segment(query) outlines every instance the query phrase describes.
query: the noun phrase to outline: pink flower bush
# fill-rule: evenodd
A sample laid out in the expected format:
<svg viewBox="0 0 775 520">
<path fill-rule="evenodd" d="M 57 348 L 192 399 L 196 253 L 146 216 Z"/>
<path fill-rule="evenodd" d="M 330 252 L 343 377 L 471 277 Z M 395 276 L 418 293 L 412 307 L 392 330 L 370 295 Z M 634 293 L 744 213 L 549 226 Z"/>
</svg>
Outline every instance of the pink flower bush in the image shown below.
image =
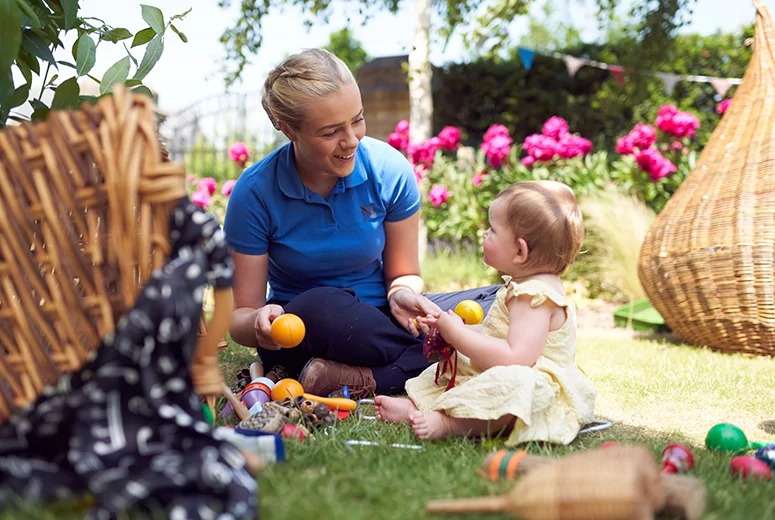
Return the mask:
<svg viewBox="0 0 775 520">
<path fill-rule="evenodd" d="M 458 128 L 451 126 L 445 126 L 437 136 L 439 140 L 441 148 L 448 151 L 454 151 L 459 146 L 461 139 L 461 133 Z"/>
<path fill-rule="evenodd" d="M 242 168 L 244 168 L 246 163 L 249 158 L 249 152 L 246 144 L 242 142 L 235 142 L 229 147 L 228 152 L 229 156 L 233 162 Z"/>
<path fill-rule="evenodd" d="M 421 165 L 428 167 L 432 166 L 436 152 L 440 146 L 440 140 L 436 137 L 417 143 L 412 143 L 407 146 L 406 151 L 412 166 Z"/>
<path fill-rule="evenodd" d="M 235 184 L 236 184 L 236 180 L 228 180 L 224 182 L 224 183 L 221 190 L 221 194 L 226 197 L 230 196 L 231 193 Z"/>
<path fill-rule="evenodd" d="M 207 208 L 211 203 L 210 197 L 206 191 L 198 190 L 192 194 L 191 199 L 192 202 L 203 209 Z"/>
<path fill-rule="evenodd" d="M 202 178 L 202 179 L 198 181 L 196 188 L 196 192 L 205 192 L 209 196 L 213 195 L 217 189 L 217 182 L 213 177 Z"/>
<path fill-rule="evenodd" d="M 655 124 L 661 130 L 679 138 L 688 137 L 693 137 L 700 125 L 699 119 L 687 112 L 682 112 L 672 105 L 665 105 L 659 109 Z"/>
<path fill-rule="evenodd" d="M 568 123 L 562 118 L 554 116 L 546 121 L 542 128 L 542 134 L 533 134 L 525 138 L 523 147 L 528 155 L 521 160 L 522 164 L 527 168 L 538 162 L 551 162 L 556 156 L 562 159 L 567 159 L 588 154 L 592 150 L 593 146 L 589 140 L 574 134 L 569 133 Z"/>
<path fill-rule="evenodd" d="M 730 98 L 726 98 L 719 103 L 716 109 L 717 113 L 720 114 L 724 114 L 728 108 L 731 103 L 732 99 Z"/>
<path fill-rule="evenodd" d="M 506 127 L 502 125 L 491 125 L 485 133 L 480 148 L 485 154 L 489 163 L 495 168 L 501 167 L 510 152 L 510 147 L 513 142 Z"/>
<path fill-rule="evenodd" d="M 401 120 L 396 125 L 393 133 L 391 133 L 388 139 L 388 144 L 401 151 L 406 151 L 409 144 L 409 122 L 406 120 Z"/>
<path fill-rule="evenodd" d="M 657 149 L 652 147 L 644 150 L 640 150 L 635 153 L 635 160 L 642 170 L 646 172 L 654 182 L 669 175 L 677 171 L 676 166 L 668 159 L 663 156 Z"/>
<path fill-rule="evenodd" d="M 557 116 L 553 116 L 544 123 L 542 130 L 542 134 L 556 140 L 560 140 L 565 135 L 569 133 L 569 127 L 567 123 L 564 119 Z"/>
<path fill-rule="evenodd" d="M 473 183 L 475 187 L 477 187 L 481 185 L 484 180 L 484 177 L 489 173 L 488 170 L 484 170 L 480 172 L 475 174 L 472 180 Z"/>
<path fill-rule="evenodd" d="M 616 151 L 623 155 L 629 155 L 633 153 L 636 148 L 642 150 L 650 147 L 657 141 L 657 132 L 655 128 L 650 125 L 639 123 L 626 135 L 617 141 Z"/>
<path fill-rule="evenodd" d="M 433 207 L 437 207 L 445 203 L 451 194 L 452 193 L 448 191 L 447 186 L 442 184 L 443 185 L 434 185 L 431 189 L 429 193 L 429 200 L 433 206 Z"/>
</svg>

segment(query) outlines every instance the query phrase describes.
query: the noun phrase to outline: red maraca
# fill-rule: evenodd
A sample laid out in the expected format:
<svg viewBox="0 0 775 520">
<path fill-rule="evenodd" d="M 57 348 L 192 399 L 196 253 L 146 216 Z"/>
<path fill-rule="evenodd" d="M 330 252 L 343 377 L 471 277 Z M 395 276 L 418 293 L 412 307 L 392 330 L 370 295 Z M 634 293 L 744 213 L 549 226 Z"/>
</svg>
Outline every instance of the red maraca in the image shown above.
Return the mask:
<svg viewBox="0 0 775 520">
<path fill-rule="evenodd" d="M 662 453 L 662 460 L 663 464 L 662 473 L 683 473 L 687 472 L 693 467 L 694 463 L 693 456 L 690 450 L 685 445 L 677 444 L 671 444 L 665 447 Z"/>
</svg>

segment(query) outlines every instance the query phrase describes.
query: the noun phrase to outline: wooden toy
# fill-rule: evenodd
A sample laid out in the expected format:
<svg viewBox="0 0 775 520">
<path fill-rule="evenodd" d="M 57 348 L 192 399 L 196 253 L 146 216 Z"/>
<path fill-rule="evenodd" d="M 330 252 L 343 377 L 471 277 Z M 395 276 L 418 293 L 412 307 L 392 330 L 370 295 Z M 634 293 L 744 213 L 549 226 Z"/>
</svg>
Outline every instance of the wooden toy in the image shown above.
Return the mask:
<svg viewBox="0 0 775 520">
<path fill-rule="evenodd" d="M 304 391 L 302 385 L 297 380 L 289 378 L 284 378 L 277 382 L 272 390 L 271 395 L 272 400 L 277 401 L 283 401 L 288 397 L 294 398 L 303 395 Z"/>
<path fill-rule="evenodd" d="M 463 319 L 464 322 L 468 325 L 473 325 L 481 323 L 484 317 L 484 313 L 480 304 L 472 300 L 464 300 L 456 305 L 454 312 Z"/>
<path fill-rule="evenodd" d="M 659 512 L 676 515 L 691 520 L 699 520 L 704 513 L 706 505 L 706 492 L 703 483 L 696 478 L 662 472 L 661 479 L 666 495 L 665 504 Z M 500 450 L 487 455 L 484 461 L 483 469 L 478 472 L 493 481 L 501 479 L 515 479 L 519 475 L 559 460 L 550 457 L 528 454 L 524 451 L 514 451 Z M 600 449 L 614 449 L 620 444 L 609 442 L 601 445 Z"/>
<path fill-rule="evenodd" d="M 357 408 L 357 404 L 354 400 L 343 398 L 330 398 L 317 396 L 307 393 L 302 394 L 306 399 L 324 404 L 332 409 L 353 411 Z"/>
<path fill-rule="evenodd" d="M 760 479 L 768 481 L 772 479 L 772 472 L 769 466 L 764 462 L 752 456 L 734 456 L 730 462 L 730 468 L 734 474 L 746 480 L 751 479 Z"/>
<path fill-rule="evenodd" d="M 665 494 L 656 459 L 644 446 L 618 446 L 603 450 L 592 450 L 576 453 L 539 466 L 527 472 L 508 494 L 498 497 L 481 497 L 469 499 L 432 501 L 426 505 L 426 511 L 451 513 L 470 512 L 507 512 L 524 520 L 623 520 L 627 519 L 644 520 L 653 518 L 654 512 L 662 508 L 665 501 Z"/>
<path fill-rule="evenodd" d="M 271 324 L 270 333 L 274 342 L 284 348 L 292 348 L 298 346 L 304 338 L 306 331 L 304 323 L 298 315 L 287 313 L 276 318 Z"/>
<path fill-rule="evenodd" d="M 687 447 L 681 444 L 670 444 L 664 448 L 662 453 L 663 473 L 684 473 L 689 471 L 694 465 L 694 461 L 692 453 Z"/>
<path fill-rule="evenodd" d="M 732 424 L 726 423 L 721 423 L 713 426 L 707 434 L 705 442 L 708 449 L 733 453 L 743 453 L 749 450 L 762 448 L 766 445 L 762 443 L 749 442 L 743 431 L 738 427 Z"/>
</svg>

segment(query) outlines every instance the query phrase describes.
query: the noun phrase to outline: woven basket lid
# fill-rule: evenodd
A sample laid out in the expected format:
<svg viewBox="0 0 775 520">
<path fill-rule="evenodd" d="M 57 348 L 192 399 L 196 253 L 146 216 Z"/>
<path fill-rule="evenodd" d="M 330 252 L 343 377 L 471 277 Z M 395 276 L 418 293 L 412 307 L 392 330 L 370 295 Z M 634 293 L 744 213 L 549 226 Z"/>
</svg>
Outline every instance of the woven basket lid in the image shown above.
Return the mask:
<svg viewBox="0 0 775 520">
<path fill-rule="evenodd" d="M 717 350 L 762 355 L 775 355 L 775 140 L 772 136 L 775 122 L 775 61 L 772 54 L 775 34 L 769 10 L 757 0 L 756 27 L 752 57 L 742 82 L 721 121 L 712 134 L 696 165 L 653 223 L 645 238 L 639 257 L 639 277 L 649 299 L 671 328 L 687 343 L 708 346 Z"/>
</svg>

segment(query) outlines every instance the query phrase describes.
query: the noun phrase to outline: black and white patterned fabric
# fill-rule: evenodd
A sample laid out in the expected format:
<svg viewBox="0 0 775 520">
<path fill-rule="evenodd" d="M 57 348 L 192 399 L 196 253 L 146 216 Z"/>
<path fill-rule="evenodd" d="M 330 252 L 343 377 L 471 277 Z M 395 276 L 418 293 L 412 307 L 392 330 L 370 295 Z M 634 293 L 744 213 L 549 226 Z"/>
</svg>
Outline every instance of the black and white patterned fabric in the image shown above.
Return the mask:
<svg viewBox="0 0 775 520">
<path fill-rule="evenodd" d="M 140 294 L 133 309 L 120 319 L 115 332 L 78 372 L 61 378 L 56 386 L 47 389 L 37 401 L 0 426 L 0 509 L 20 499 L 33 504 L 92 493 L 96 499 L 86 518 L 111 520 L 124 511 L 166 512 L 169 519 L 254 519 L 258 513 L 256 481 L 246 472 L 244 458 L 233 444 L 214 438 L 211 426 L 206 421 L 199 398 L 194 392 L 189 369 L 196 343 L 205 284 L 220 288 L 232 284 L 233 265 L 217 221 L 184 198 L 174 210 L 169 233 L 173 249 L 167 264 L 155 273 Z"/>
</svg>

